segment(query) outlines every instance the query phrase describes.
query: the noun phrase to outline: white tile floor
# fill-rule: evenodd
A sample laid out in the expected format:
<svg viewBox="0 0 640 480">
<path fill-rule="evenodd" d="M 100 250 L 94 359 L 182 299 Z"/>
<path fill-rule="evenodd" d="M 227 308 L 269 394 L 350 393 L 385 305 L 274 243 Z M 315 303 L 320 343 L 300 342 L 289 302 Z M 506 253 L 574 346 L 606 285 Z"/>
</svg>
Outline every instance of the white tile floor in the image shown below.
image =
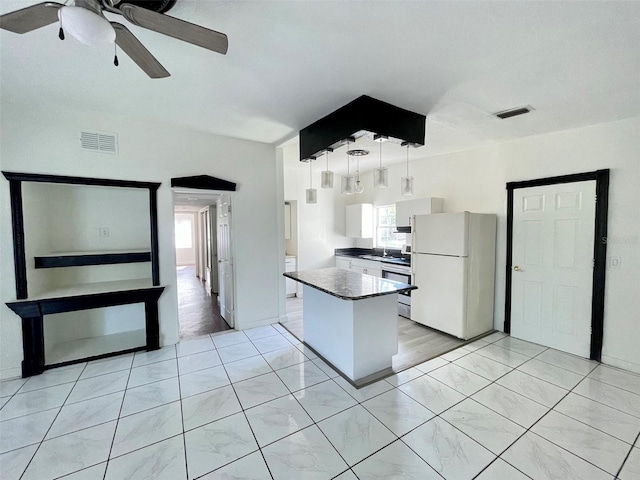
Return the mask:
<svg viewBox="0 0 640 480">
<path fill-rule="evenodd" d="M 193 339 L 173 347 L 53 370 L 36 377 L 0 382 L 0 479 L 116 480 L 161 480 L 238 478 L 261 479 L 474 479 L 484 480 L 555 479 L 640 479 L 640 376 L 515 339 L 495 334 L 357 391 L 279 326 Z"/>
</svg>

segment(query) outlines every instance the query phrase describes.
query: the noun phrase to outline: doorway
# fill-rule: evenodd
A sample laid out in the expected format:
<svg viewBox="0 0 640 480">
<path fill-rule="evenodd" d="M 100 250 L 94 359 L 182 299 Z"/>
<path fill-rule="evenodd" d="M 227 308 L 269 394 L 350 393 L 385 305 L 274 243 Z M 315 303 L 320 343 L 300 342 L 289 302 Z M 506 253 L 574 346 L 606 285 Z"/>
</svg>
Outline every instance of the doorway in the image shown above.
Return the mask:
<svg viewBox="0 0 640 480">
<path fill-rule="evenodd" d="M 233 324 L 226 321 L 220 308 L 225 303 L 220 301 L 218 250 L 217 214 L 219 201 L 223 194 L 213 192 L 199 191 L 195 193 L 175 189 L 173 194 L 174 202 L 176 265 L 179 328 L 181 340 L 218 332 L 233 328 Z"/>
<path fill-rule="evenodd" d="M 519 338 L 599 361 L 602 349 L 609 170 L 600 171 L 507 184 L 507 254 L 505 320 L 505 332 Z"/>
</svg>

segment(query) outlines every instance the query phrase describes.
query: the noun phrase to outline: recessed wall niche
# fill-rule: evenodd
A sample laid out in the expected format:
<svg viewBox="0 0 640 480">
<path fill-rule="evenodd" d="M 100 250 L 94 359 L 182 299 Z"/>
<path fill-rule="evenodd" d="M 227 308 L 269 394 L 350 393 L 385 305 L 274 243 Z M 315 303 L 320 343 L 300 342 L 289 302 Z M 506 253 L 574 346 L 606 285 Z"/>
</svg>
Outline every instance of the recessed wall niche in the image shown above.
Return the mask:
<svg viewBox="0 0 640 480">
<path fill-rule="evenodd" d="M 160 184 L 118 180 L 2 172 L 10 184 L 16 280 L 16 301 L 6 304 L 22 318 L 24 359 L 22 368 L 24 376 L 41 373 L 44 369 L 135 350 L 159 348 L 159 334 L 157 301 L 164 288 L 159 283 L 156 191 Z"/>
<path fill-rule="evenodd" d="M 39 264 L 46 264 L 47 257 L 117 253 L 150 252 L 151 245 L 148 192 L 140 189 L 96 186 L 24 182 L 23 187 L 23 200 L 25 243 L 29 297 L 34 297 L 55 289 L 91 283 L 137 279 L 147 279 L 151 282 L 151 259 L 145 262 L 36 268 L 36 258 L 44 258 Z"/>
</svg>

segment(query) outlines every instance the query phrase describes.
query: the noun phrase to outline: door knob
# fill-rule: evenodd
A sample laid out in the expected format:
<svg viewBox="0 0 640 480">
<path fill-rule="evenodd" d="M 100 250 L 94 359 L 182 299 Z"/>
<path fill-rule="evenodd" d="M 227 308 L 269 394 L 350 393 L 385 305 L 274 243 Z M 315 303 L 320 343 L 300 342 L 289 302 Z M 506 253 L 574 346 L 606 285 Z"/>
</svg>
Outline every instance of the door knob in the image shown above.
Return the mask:
<svg viewBox="0 0 640 480">
<path fill-rule="evenodd" d="M 514 271 L 519 272 L 524 271 L 520 268 L 522 267 L 516 266 L 513 267 Z"/>
</svg>

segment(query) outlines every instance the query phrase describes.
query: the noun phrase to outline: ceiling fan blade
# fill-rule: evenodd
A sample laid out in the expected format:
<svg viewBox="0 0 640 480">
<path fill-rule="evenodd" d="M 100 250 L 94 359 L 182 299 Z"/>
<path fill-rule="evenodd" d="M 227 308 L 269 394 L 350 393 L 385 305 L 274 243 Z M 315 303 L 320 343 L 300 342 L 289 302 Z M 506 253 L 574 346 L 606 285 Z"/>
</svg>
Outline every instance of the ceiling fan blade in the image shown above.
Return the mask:
<svg viewBox="0 0 640 480">
<path fill-rule="evenodd" d="M 132 24 L 196 45 L 222 54 L 226 54 L 228 47 L 228 40 L 225 34 L 185 21 L 126 3 L 124 3 L 119 6 L 120 11 Z"/>
<path fill-rule="evenodd" d="M 164 78 L 171 75 L 133 34 L 122 24 L 115 22 L 110 22 L 116 33 L 116 43 L 150 78 Z"/>
<path fill-rule="evenodd" d="M 58 9 L 65 5 L 59 3 L 51 2 L 45 2 L 5 14 L 0 17 L 0 28 L 19 34 L 23 34 L 54 23 L 58 21 Z"/>
</svg>

